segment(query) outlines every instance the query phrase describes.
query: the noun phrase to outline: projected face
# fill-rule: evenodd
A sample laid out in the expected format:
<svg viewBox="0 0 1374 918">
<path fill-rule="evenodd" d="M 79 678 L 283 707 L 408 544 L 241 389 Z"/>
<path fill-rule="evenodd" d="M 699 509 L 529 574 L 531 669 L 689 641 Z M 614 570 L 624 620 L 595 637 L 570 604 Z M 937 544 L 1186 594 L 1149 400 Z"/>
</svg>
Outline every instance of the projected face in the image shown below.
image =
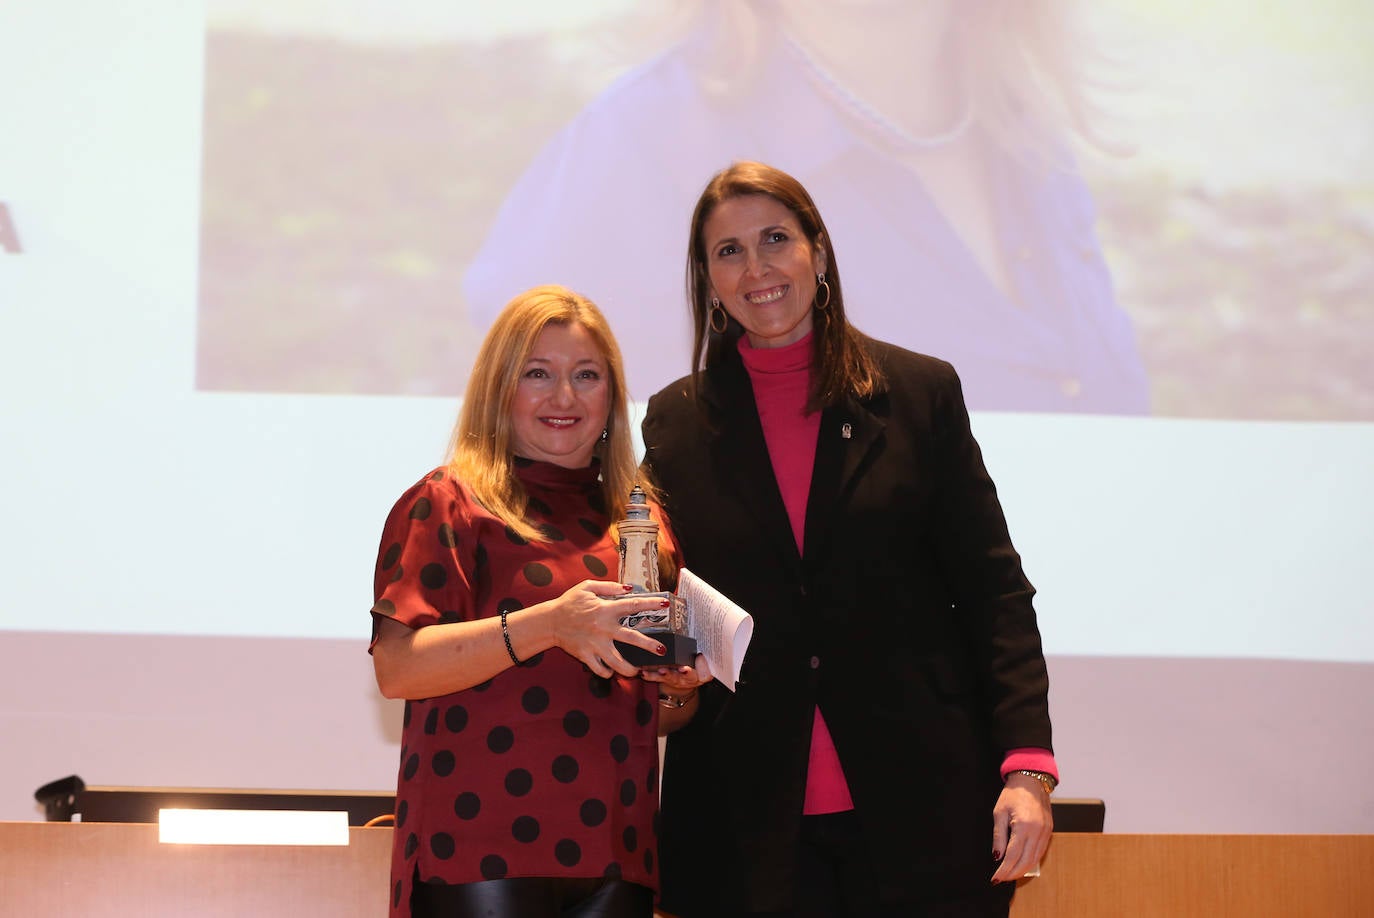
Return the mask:
<svg viewBox="0 0 1374 918">
<path fill-rule="evenodd" d="M 596 445 L 609 417 L 610 387 L 606 361 L 590 334 L 581 325 L 548 325 L 541 332 L 524 364 L 512 407 L 514 448 L 517 455 L 570 468 L 581 468 L 589 465 Z"/>
<path fill-rule="evenodd" d="M 760 348 L 785 346 L 803 338 L 812 328 L 811 312 L 817 289 L 816 274 L 824 270 L 824 254 L 811 245 L 792 210 L 768 195 L 745 195 L 721 201 L 702 227 L 712 292 L 729 314 L 745 328 L 752 346 Z"/>
</svg>

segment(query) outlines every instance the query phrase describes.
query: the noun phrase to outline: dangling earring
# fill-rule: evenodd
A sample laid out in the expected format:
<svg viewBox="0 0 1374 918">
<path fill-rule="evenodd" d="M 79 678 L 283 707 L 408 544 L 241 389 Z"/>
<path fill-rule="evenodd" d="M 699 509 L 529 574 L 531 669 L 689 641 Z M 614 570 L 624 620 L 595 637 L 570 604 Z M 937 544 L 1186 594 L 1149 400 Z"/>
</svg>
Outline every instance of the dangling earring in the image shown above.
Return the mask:
<svg viewBox="0 0 1374 918">
<path fill-rule="evenodd" d="M 827 309 L 831 298 L 831 291 L 823 273 L 817 273 L 817 288 L 815 304 L 815 310 L 824 312 Z M 822 301 L 821 296 L 822 290 L 824 293 L 824 298 Z"/>
<path fill-rule="evenodd" d="M 709 324 L 711 331 L 717 334 L 724 334 L 728 325 L 728 316 L 726 312 L 723 308 L 719 299 L 713 297 L 711 301 L 711 308 L 709 314 Z"/>
<path fill-rule="evenodd" d="M 607 442 L 609 435 L 608 428 L 604 427 L 600 435 L 600 441 L 603 443 Z"/>
</svg>

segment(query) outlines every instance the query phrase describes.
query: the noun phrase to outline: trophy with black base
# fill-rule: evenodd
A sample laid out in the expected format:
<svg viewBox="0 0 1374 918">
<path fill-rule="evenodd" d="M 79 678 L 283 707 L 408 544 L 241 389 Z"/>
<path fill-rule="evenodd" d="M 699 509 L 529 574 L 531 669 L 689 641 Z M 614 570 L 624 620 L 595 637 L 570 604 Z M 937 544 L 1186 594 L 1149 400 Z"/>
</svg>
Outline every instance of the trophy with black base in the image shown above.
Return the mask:
<svg viewBox="0 0 1374 918">
<path fill-rule="evenodd" d="M 638 646 L 616 641 L 617 650 L 632 665 L 643 667 L 694 665 L 697 648 L 697 641 L 687 634 L 687 607 L 684 599 L 672 592 L 659 590 L 657 537 L 659 524 L 652 519 L 645 492 L 636 485 L 630 495 L 625 518 L 619 522 L 619 580 L 632 587 L 630 595 L 638 597 L 655 596 L 668 600 L 668 607 L 638 613 L 622 618 L 620 623 L 654 638 L 665 646 L 666 652 L 662 657 Z"/>
</svg>

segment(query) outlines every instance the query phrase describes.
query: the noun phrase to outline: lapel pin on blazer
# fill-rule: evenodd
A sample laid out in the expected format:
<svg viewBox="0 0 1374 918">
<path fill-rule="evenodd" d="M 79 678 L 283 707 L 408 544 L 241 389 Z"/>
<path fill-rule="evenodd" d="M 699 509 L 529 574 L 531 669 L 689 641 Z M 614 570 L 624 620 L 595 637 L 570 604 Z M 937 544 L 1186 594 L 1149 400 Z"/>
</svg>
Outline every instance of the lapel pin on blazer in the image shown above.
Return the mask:
<svg viewBox="0 0 1374 918">
<path fill-rule="evenodd" d="M 842 425 L 841 432 L 842 438 L 847 440 L 852 438 L 852 425 L 847 422 Z"/>
</svg>

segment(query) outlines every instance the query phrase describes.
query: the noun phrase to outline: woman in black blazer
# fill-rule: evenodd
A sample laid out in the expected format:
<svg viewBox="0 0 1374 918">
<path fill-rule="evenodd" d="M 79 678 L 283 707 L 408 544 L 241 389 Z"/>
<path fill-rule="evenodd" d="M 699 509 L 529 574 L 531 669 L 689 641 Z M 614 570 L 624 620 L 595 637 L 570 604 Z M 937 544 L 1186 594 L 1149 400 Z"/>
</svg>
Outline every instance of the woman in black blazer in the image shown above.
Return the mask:
<svg viewBox="0 0 1374 918">
<path fill-rule="evenodd" d="M 685 918 L 749 915 L 1007 915 L 1015 881 L 1040 862 L 1052 829 L 1049 794 L 1059 778 L 1051 747 L 1047 673 L 1028 583 L 970 426 L 959 379 L 949 363 L 868 338 L 847 323 L 835 252 L 813 200 L 794 178 L 770 166 L 742 161 L 713 176 L 698 202 L 690 230 L 688 282 L 694 321 L 694 372 L 651 397 L 643 424 L 646 472 L 661 487 L 686 566 L 754 615 L 755 629 L 737 687 L 708 683 L 692 701 L 692 721 L 667 740 L 662 802 L 662 910 Z"/>
</svg>

